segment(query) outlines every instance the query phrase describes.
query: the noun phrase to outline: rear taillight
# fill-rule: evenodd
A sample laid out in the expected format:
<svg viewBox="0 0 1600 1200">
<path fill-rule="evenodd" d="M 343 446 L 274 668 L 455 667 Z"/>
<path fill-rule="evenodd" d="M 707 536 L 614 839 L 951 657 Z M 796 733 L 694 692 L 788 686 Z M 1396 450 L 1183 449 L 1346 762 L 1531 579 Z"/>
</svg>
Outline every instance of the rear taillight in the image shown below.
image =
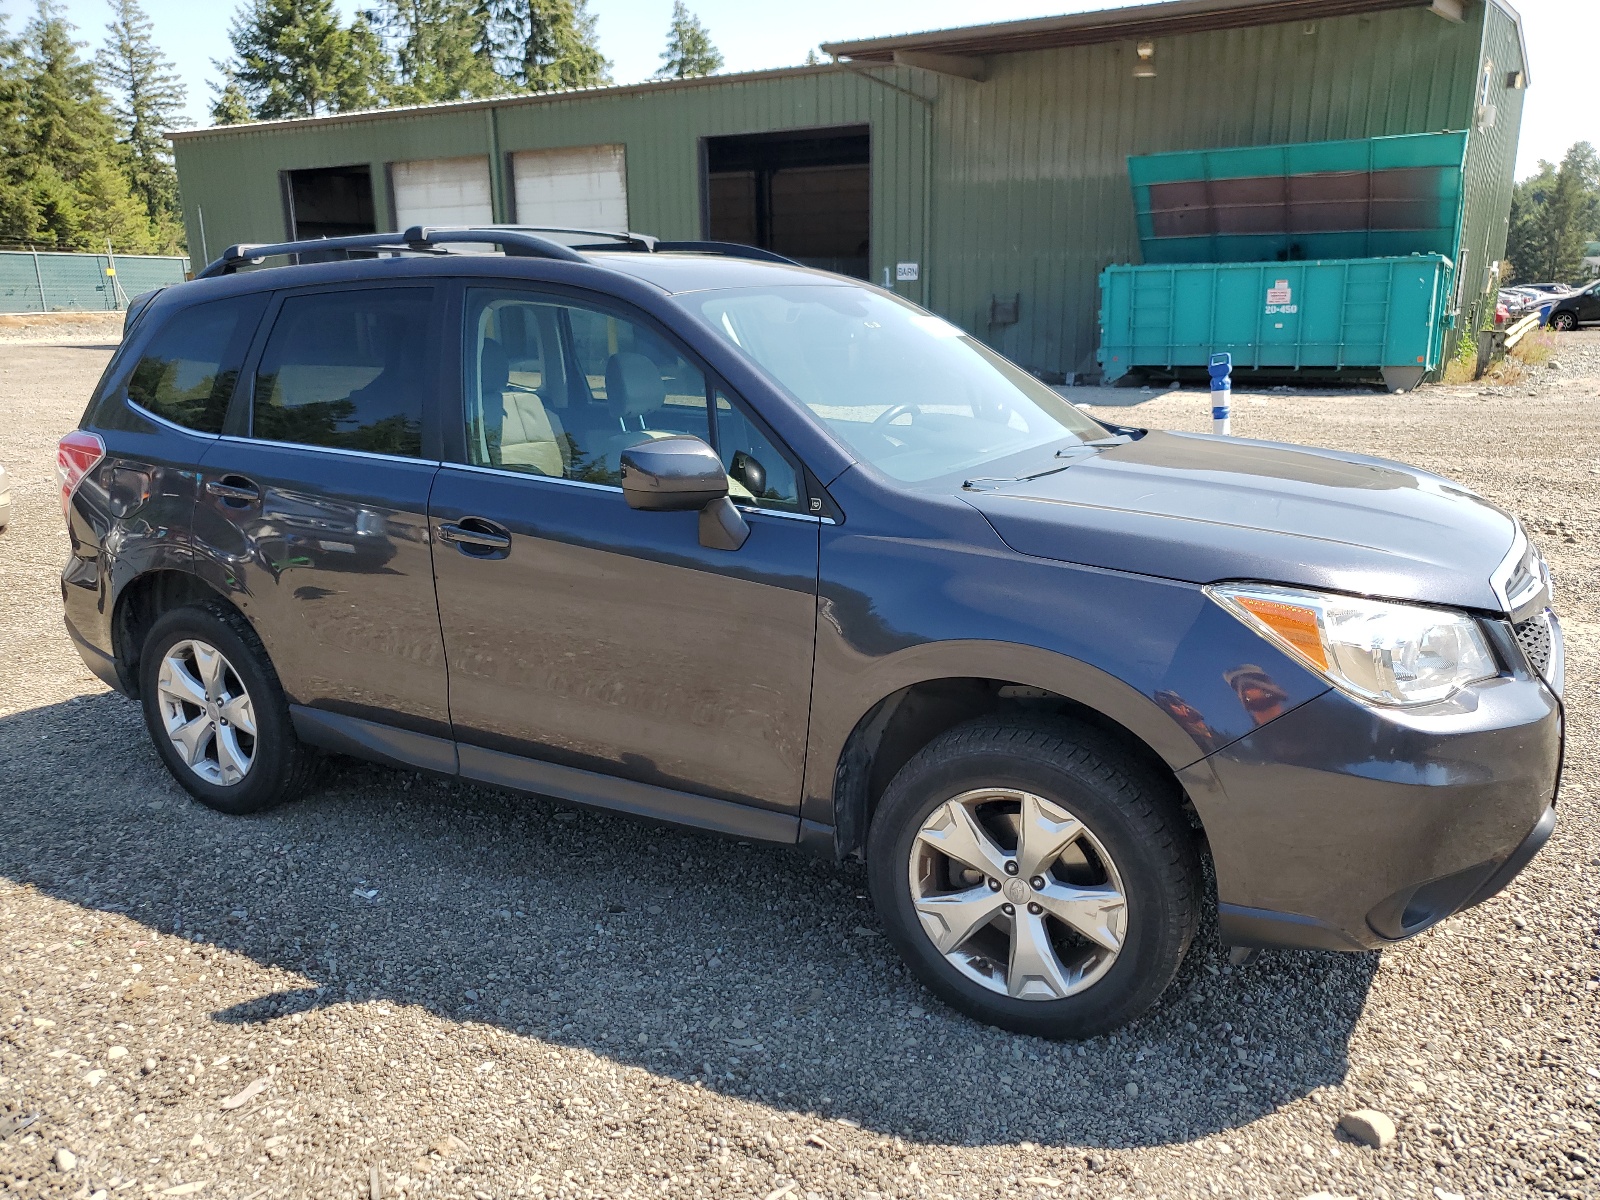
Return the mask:
<svg viewBox="0 0 1600 1200">
<path fill-rule="evenodd" d="M 64 518 L 69 514 L 72 496 L 81 482 L 105 456 L 105 444 L 97 434 L 83 430 L 74 430 L 63 437 L 58 444 L 57 472 L 61 490 L 61 499 Z"/>
</svg>

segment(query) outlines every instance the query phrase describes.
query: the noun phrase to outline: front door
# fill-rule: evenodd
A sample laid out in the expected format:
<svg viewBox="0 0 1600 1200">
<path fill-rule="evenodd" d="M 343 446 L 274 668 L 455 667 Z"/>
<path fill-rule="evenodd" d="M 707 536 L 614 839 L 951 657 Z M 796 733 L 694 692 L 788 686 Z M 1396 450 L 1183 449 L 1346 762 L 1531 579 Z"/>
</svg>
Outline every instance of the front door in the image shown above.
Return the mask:
<svg viewBox="0 0 1600 1200">
<path fill-rule="evenodd" d="M 447 676 L 434 594 L 426 502 L 439 462 L 424 455 L 423 437 L 436 370 L 436 287 L 395 285 L 381 289 L 348 287 L 288 293 L 268 316 L 264 344 L 254 355 L 229 419 L 234 435 L 220 438 L 204 456 L 195 528 L 212 561 L 227 564 L 229 587 L 260 634 L 292 703 L 449 739 Z"/>
<path fill-rule="evenodd" d="M 795 465 L 676 345 L 640 315 L 566 297 L 504 287 L 470 287 L 464 304 L 464 463 L 442 467 L 430 503 L 438 597 L 450 670 L 451 714 L 465 775 L 506 780 L 494 756 L 514 756 L 789 814 L 798 813 L 808 720 L 816 611 L 818 520 L 804 515 Z M 726 552 L 700 546 L 697 514 L 633 511 L 620 490 L 619 456 L 623 447 L 654 436 L 686 432 L 715 443 L 719 425 L 734 496 L 747 506 L 752 533 L 740 551 Z"/>
</svg>

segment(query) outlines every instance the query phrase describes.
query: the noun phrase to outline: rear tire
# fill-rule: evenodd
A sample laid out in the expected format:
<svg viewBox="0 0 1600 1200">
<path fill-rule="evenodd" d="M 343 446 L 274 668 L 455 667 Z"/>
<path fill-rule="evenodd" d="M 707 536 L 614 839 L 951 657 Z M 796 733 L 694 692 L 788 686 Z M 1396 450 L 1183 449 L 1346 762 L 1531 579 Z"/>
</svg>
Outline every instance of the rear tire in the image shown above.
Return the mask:
<svg viewBox="0 0 1600 1200">
<path fill-rule="evenodd" d="M 256 813 L 289 801 L 303 791 L 315 767 L 316 755 L 295 736 L 285 695 L 263 647 L 248 623 L 234 610 L 219 601 L 174 609 L 157 619 L 146 639 L 140 658 L 140 695 L 147 726 L 158 753 L 178 783 L 208 807 L 232 815 Z"/>
<path fill-rule="evenodd" d="M 980 1020 L 1017 1033 L 1067 1040 L 1097 1036 L 1133 1020 L 1153 1006 L 1177 973 L 1197 930 L 1201 875 L 1194 841 L 1172 786 L 1096 729 L 1070 721 L 987 718 L 951 729 L 919 752 L 892 781 L 874 816 L 866 848 L 870 887 L 887 934 L 917 977 L 948 1004 Z"/>
</svg>

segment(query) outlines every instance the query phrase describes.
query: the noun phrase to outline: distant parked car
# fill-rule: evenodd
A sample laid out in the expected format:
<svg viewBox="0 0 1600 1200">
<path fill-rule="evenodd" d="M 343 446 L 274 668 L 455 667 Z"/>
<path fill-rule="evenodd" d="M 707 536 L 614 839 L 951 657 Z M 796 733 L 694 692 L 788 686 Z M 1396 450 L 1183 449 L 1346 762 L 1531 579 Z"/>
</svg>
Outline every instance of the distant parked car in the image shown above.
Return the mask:
<svg viewBox="0 0 1600 1200">
<path fill-rule="evenodd" d="M 4 467 L 0 465 L 0 532 L 4 531 L 8 525 L 11 506 L 11 498 L 9 478 Z"/>
<path fill-rule="evenodd" d="M 1560 298 L 1551 311 L 1548 322 L 1554 329 L 1567 331 L 1574 330 L 1585 324 L 1600 323 L 1600 280 L 1584 288 Z"/>
<path fill-rule="evenodd" d="M 1517 286 L 1549 295 L 1565 295 L 1575 291 L 1569 284 L 1556 282 L 1532 283 Z"/>
</svg>

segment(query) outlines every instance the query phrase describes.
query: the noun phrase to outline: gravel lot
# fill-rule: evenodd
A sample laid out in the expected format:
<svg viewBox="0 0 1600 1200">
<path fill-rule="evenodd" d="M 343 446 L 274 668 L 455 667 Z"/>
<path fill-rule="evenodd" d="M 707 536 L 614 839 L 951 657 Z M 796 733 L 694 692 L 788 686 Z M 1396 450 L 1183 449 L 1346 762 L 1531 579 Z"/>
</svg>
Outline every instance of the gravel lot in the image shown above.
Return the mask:
<svg viewBox="0 0 1600 1200">
<path fill-rule="evenodd" d="M 52 474 L 54 439 L 74 423 L 109 352 L 104 344 L 51 345 L 0 333 L 0 457 L 16 477 L 15 522 L 0 547 L 0 1193 L 34 1196 L 519 1196 L 939 1197 L 1191 1196 L 1435 1198 L 1600 1195 L 1600 963 L 1596 723 L 1600 685 L 1600 333 L 1564 336 L 1554 368 L 1513 387 L 1432 388 L 1411 396 L 1271 393 L 1236 397 L 1235 433 L 1388 454 L 1450 474 L 1521 514 L 1554 562 L 1568 636 L 1570 737 L 1560 823 L 1552 843 L 1506 895 L 1380 957 L 1273 953 L 1235 970 L 1209 930 L 1159 1010 L 1122 1034 L 1074 1047 L 999 1034 L 945 1011 L 906 977 L 879 936 L 859 869 L 350 763 L 333 763 L 306 801 L 257 819 L 227 819 L 189 802 L 158 764 L 134 707 L 87 675 L 61 629 L 56 575 L 66 550 Z M 1189 389 L 1109 412 L 1115 419 L 1175 428 L 1207 428 L 1209 396 Z M 1400 1134 L 1380 1151 L 1337 1132 L 1340 1114 L 1364 1106 L 1389 1114 Z M 1121 403 L 1145 395 L 1124 390 L 1083 396 Z"/>
</svg>

